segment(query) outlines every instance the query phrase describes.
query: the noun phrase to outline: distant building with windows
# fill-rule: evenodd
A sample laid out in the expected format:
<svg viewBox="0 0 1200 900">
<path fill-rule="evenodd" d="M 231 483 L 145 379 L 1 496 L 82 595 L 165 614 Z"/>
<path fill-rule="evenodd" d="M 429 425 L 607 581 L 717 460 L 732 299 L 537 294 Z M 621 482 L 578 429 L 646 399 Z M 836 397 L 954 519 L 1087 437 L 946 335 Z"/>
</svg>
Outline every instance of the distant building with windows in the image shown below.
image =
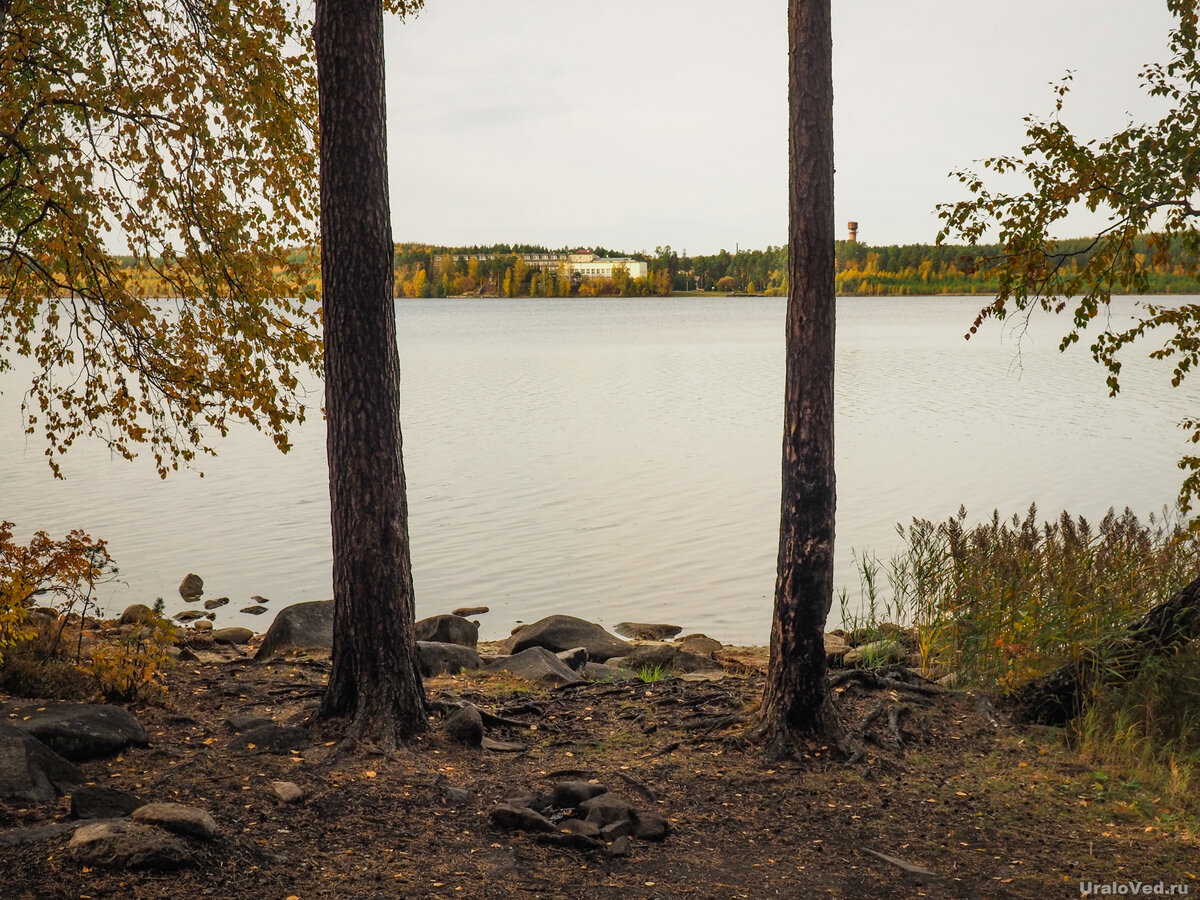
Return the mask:
<svg viewBox="0 0 1200 900">
<path fill-rule="evenodd" d="M 629 258 L 599 257 L 589 251 L 569 254 L 539 253 L 512 254 L 531 268 L 557 273 L 564 263 L 567 267 L 568 275 L 573 276 L 577 274 L 584 278 L 612 279 L 616 270 L 624 269 L 631 278 L 648 277 L 648 266 L 646 262 Z M 497 259 L 500 255 L 486 254 L 475 257 L 482 260 Z"/>
</svg>

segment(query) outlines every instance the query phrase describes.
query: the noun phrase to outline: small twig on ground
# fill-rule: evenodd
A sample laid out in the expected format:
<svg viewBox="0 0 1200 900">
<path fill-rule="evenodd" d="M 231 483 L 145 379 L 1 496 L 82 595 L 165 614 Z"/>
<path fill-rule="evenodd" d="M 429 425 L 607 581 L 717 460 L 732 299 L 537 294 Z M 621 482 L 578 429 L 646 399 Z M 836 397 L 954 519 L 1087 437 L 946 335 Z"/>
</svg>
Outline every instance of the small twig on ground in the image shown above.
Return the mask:
<svg viewBox="0 0 1200 900">
<path fill-rule="evenodd" d="M 674 751 L 680 747 L 680 742 L 675 741 L 652 753 L 641 757 L 642 760 L 654 759 L 668 754 Z"/>
<path fill-rule="evenodd" d="M 859 847 L 860 851 L 866 853 L 892 865 L 910 874 L 935 877 L 940 877 L 937 873 L 929 869 L 919 866 L 900 858 L 896 857 L 865 847 Z"/>
</svg>

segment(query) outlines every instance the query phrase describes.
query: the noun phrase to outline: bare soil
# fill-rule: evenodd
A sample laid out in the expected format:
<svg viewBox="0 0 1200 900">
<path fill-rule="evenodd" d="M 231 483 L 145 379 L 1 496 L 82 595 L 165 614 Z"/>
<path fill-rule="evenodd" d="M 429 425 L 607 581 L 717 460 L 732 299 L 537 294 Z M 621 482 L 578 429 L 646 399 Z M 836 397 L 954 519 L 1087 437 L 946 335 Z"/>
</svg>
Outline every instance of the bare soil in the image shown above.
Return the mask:
<svg viewBox="0 0 1200 900">
<path fill-rule="evenodd" d="M 728 654 L 736 673 L 716 682 L 668 680 L 542 690 L 508 678 L 461 676 L 429 680 L 427 690 L 433 700 L 464 699 L 524 726 L 488 730 L 490 737 L 526 745 L 524 753 L 497 753 L 455 745 L 435 727 L 397 754 L 340 753 L 335 732 L 315 730 L 315 745 L 291 754 L 231 749 L 230 715 L 262 714 L 281 724 L 305 724 L 314 711 L 328 671 L 327 662 L 306 656 L 260 665 L 244 659 L 184 663 L 170 674 L 167 703 L 134 709 L 152 737 L 152 746 L 83 765 L 91 782 L 130 790 L 148 801 L 177 801 L 208 809 L 221 827 L 218 839 L 198 850 L 196 867 L 173 873 L 84 870 L 65 855 L 66 836 L 0 852 L 0 896 L 7 898 L 270 898 L 674 898 L 862 897 L 1013 898 L 1078 897 L 1080 881 L 1184 884 L 1199 892 L 1196 842 L 1190 825 L 1135 784 L 1115 784 L 1076 759 L 1055 729 L 1014 729 L 982 696 L 960 691 L 922 693 L 894 685 L 845 681 L 836 687 L 841 716 L 865 752 L 854 762 L 825 744 L 805 746 L 797 763 L 771 764 L 742 740 L 746 719 L 762 692 L 761 653 Z M 544 789 L 566 779 L 592 779 L 668 818 L 672 832 L 661 842 L 634 841 L 628 858 L 550 844 L 532 834 L 498 830 L 487 816 L 498 799 L 514 791 Z M 0 805 L 0 828 L 28 827 L 69 818 L 66 798 L 50 810 Z M 305 791 L 303 803 L 286 805 L 272 793 L 275 781 L 293 781 Z M 889 727 L 889 709 L 905 711 Z"/>
</svg>

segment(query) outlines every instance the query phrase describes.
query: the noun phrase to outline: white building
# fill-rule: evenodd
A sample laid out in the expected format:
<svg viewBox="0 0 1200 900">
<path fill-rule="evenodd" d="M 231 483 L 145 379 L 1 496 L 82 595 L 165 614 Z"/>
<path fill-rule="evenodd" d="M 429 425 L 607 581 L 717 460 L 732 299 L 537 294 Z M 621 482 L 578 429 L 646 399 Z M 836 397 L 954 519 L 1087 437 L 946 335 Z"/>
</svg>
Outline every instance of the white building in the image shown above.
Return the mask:
<svg viewBox="0 0 1200 900">
<path fill-rule="evenodd" d="M 631 278 L 648 277 L 648 266 L 646 262 L 627 258 L 597 257 L 592 252 L 565 254 L 549 253 L 529 253 L 516 255 L 530 268 L 557 273 L 561 265 L 567 264 L 568 275 L 579 275 L 584 278 L 612 279 L 616 270 L 623 268 Z M 495 255 L 479 255 L 478 259 L 493 259 Z"/>
</svg>

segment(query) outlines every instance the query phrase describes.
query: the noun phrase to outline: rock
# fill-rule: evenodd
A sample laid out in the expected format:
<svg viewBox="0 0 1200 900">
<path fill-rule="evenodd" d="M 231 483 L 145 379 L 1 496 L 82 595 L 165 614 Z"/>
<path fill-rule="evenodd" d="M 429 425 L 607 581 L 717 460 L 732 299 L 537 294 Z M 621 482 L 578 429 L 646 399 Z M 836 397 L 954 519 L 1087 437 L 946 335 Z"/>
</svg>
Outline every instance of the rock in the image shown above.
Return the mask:
<svg viewBox="0 0 1200 900">
<path fill-rule="evenodd" d="M 434 642 L 452 644 L 475 649 L 478 642 L 478 624 L 456 615 L 438 615 L 419 620 L 415 624 L 415 637 L 417 641 Z"/>
<path fill-rule="evenodd" d="M 129 822 L 119 821 L 89 824 L 77 829 L 67 847 L 67 854 L 74 862 L 85 866 L 130 869 L 173 870 L 185 867 L 192 863 L 192 854 L 186 845 L 177 838 L 160 829 Z"/>
<path fill-rule="evenodd" d="M 250 731 L 257 728 L 268 725 L 273 724 L 271 717 L 254 714 L 236 714 L 226 718 L 224 724 L 231 730 L 240 733 Z"/>
<path fill-rule="evenodd" d="M 633 830 L 633 826 L 632 821 L 628 818 L 622 818 L 601 828 L 600 838 L 606 841 L 614 841 L 622 837 L 626 837 L 632 834 Z"/>
<path fill-rule="evenodd" d="M 633 808 L 629 802 L 614 794 L 606 792 L 585 801 L 577 807 L 577 814 L 581 814 L 585 820 L 601 828 L 616 822 L 624 820 L 632 821 L 631 812 Z"/>
<path fill-rule="evenodd" d="M 235 626 L 217 629 L 212 630 L 212 639 L 215 643 L 231 645 L 240 645 L 248 643 L 254 636 L 254 632 L 247 628 Z"/>
<path fill-rule="evenodd" d="M 607 850 L 608 855 L 615 858 L 621 858 L 628 857 L 631 852 L 631 844 L 628 836 L 622 835 L 612 841 Z"/>
<path fill-rule="evenodd" d="M 608 791 L 607 787 L 602 785 L 579 781 L 567 781 L 556 784 L 552 790 L 552 801 L 554 806 L 563 809 L 573 809 L 585 802 Z"/>
<path fill-rule="evenodd" d="M 155 619 L 155 612 L 148 606 L 144 604 L 132 604 L 125 609 L 121 615 L 118 621 L 120 625 L 138 625 L 150 623 Z"/>
<path fill-rule="evenodd" d="M 211 635 L 213 628 L 212 622 L 206 619 L 201 619 L 192 623 L 191 627 L 196 632 L 203 632 Z"/>
<path fill-rule="evenodd" d="M 848 667 L 870 667 L 894 663 L 904 662 L 907 658 L 907 651 L 903 644 L 896 640 L 890 639 L 884 639 L 863 644 L 848 651 L 843 658 L 843 664 Z"/>
<path fill-rule="evenodd" d="M 839 665 L 843 663 L 845 655 L 852 649 L 843 636 L 831 633 L 827 633 L 823 635 L 824 643 L 824 648 L 828 665 Z"/>
<path fill-rule="evenodd" d="M 144 805 L 143 801 L 133 794 L 112 788 L 97 786 L 83 786 L 73 792 L 70 799 L 70 813 L 72 818 L 81 820 L 119 818 L 128 816 L 136 809 Z"/>
<path fill-rule="evenodd" d="M 557 687 L 569 684 L 581 683 L 584 679 L 580 675 L 569 668 L 551 652 L 541 647 L 534 646 L 485 666 L 485 671 L 498 672 L 505 671 L 512 675 L 536 683 Z"/>
<path fill-rule="evenodd" d="M 231 742 L 230 748 L 235 750 L 254 749 L 270 752 L 284 752 L 305 747 L 311 743 L 311 737 L 307 729 L 281 726 L 272 724 L 257 727 L 243 733 Z"/>
<path fill-rule="evenodd" d="M 11 848 L 24 846 L 57 837 L 75 831 L 79 826 L 79 822 L 61 822 L 40 826 L 0 831 L 0 848 Z"/>
<path fill-rule="evenodd" d="M 655 841 L 663 840 L 668 834 L 668 824 L 665 818 L 656 812 L 634 809 L 630 816 L 633 828 L 633 836 L 639 839 Z"/>
<path fill-rule="evenodd" d="M 299 786 L 292 782 L 276 781 L 272 783 L 272 789 L 277 798 L 285 803 L 292 804 L 300 803 L 304 798 L 304 792 Z"/>
<path fill-rule="evenodd" d="M 514 654 L 531 647 L 540 647 L 556 652 L 582 647 L 588 652 L 589 659 L 603 662 L 615 656 L 621 656 L 630 652 L 633 646 L 610 634 L 598 625 L 575 617 L 563 615 L 553 615 L 521 627 L 509 638 L 501 644 L 502 652 Z"/>
<path fill-rule="evenodd" d="M 634 646 L 629 653 L 620 660 L 620 667 L 636 673 L 644 669 L 654 670 L 658 669 L 665 672 L 678 673 L 721 671 L 721 665 L 711 658 L 681 651 L 673 645 L 664 643 L 647 643 Z"/>
<path fill-rule="evenodd" d="M 658 641 L 668 640 L 678 634 L 682 630 L 681 626 L 677 626 L 666 624 L 651 624 L 643 623 L 623 622 L 616 625 L 614 629 L 618 634 L 631 639 Z"/>
<path fill-rule="evenodd" d="M 710 658 L 713 653 L 724 648 L 722 643 L 703 634 L 696 633 L 680 638 L 676 643 L 678 648 L 683 652 Z"/>
<path fill-rule="evenodd" d="M 266 598 L 260 595 L 253 595 L 249 598 L 256 603 L 261 604 L 266 604 L 270 602 L 269 598 Z"/>
<path fill-rule="evenodd" d="M 179 587 L 179 594 L 186 600 L 195 599 L 203 594 L 203 580 L 197 575 L 190 573 L 183 579 Z"/>
<path fill-rule="evenodd" d="M 211 610 L 216 609 L 228 604 L 231 600 L 227 597 L 221 597 L 205 601 L 204 601 L 203 606 L 205 610 Z"/>
<path fill-rule="evenodd" d="M 589 657 L 585 648 L 579 647 L 557 653 L 556 656 L 566 664 L 571 670 L 579 672 L 589 661 Z"/>
<path fill-rule="evenodd" d="M 722 680 L 727 677 L 727 673 L 722 670 L 716 670 L 712 671 L 690 672 L 679 674 L 674 677 L 683 682 L 714 682 Z"/>
<path fill-rule="evenodd" d="M 260 605 L 255 605 L 244 607 L 239 612 L 252 615 L 260 615 L 267 612 L 267 607 Z"/>
<path fill-rule="evenodd" d="M 621 682 L 635 680 L 635 676 L 628 671 L 612 665 L 601 663 L 587 662 L 580 673 L 588 680 L 595 682 Z"/>
<path fill-rule="evenodd" d="M 278 653 L 292 649 L 328 649 L 332 647 L 334 606 L 333 600 L 302 602 L 285 607 L 277 614 L 254 658 L 258 660 L 268 659 Z"/>
<path fill-rule="evenodd" d="M 550 820 L 536 811 L 528 807 L 514 805 L 505 801 L 500 801 L 491 811 L 489 815 L 491 822 L 499 827 L 514 830 L 537 832 L 556 832 L 557 828 Z"/>
<path fill-rule="evenodd" d="M 561 832 L 565 833 L 578 835 L 589 838 L 598 839 L 600 834 L 600 828 L 592 823 L 576 818 L 565 818 L 559 822 L 559 828 Z"/>
<path fill-rule="evenodd" d="M 205 613 L 199 610 L 192 609 L 190 610 L 182 610 L 174 614 L 172 618 L 182 623 L 188 623 L 205 617 Z"/>
<path fill-rule="evenodd" d="M 466 617 L 485 614 L 489 612 L 489 607 L 485 606 L 474 606 L 472 607 L 464 607 L 458 608 L 452 611 L 452 615 L 466 618 Z"/>
<path fill-rule="evenodd" d="M 483 736 L 483 724 L 481 716 L 477 708 L 470 703 L 466 703 L 444 720 L 443 727 L 448 737 L 460 743 L 477 747 L 481 745 Z"/>
<path fill-rule="evenodd" d="M 183 804 L 171 802 L 159 802 L 142 806 L 133 812 L 131 818 L 138 823 L 156 826 L 175 833 L 187 835 L 207 841 L 214 839 L 217 833 L 217 824 L 209 813 L 204 810 Z"/>
<path fill-rule="evenodd" d="M 952 671 L 937 679 L 937 684 L 943 687 L 952 688 L 956 686 L 959 680 L 959 673 L 956 671 Z"/>
<path fill-rule="evenodd" d="M 478 670 L 482 665 L 478 653 L 472 648 L 456 644 L 426 641 L 418 641 L 417 646 L 420 672 L 423 677 L 431 677 L 442 674 L 457 674 L 464 670 Z"/>
<path fill-rule="evenodd" d="M 84 773 L 76 766 L 27 733 L 5 722 L 0 721 L 0 799 L 14 800 L 37 804 L 51 802 L 85 780 Z"/>
<path fill-rule="evenodd" d="M 35 738 L 68 760 L 79 761 L 114 755 L 132 745 L 148 747 L 149 737 L 136 717 L 123 707 L 108 705 L 56 704 L 28 713 L 28 718 L 12 719 L 13 726 Z"/>
</svg>

